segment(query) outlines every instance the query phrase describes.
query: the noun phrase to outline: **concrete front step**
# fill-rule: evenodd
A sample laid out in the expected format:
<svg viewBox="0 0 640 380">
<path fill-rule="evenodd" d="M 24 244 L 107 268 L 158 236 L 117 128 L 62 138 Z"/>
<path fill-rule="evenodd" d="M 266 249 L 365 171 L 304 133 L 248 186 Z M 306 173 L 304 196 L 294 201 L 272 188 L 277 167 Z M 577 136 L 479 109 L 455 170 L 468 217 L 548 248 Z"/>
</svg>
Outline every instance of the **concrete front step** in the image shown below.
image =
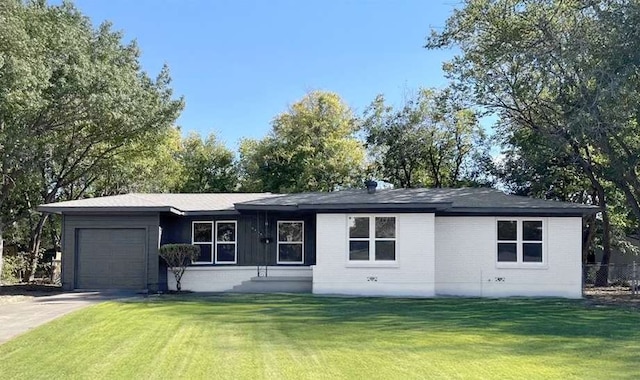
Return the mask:
<svg viewBox="0 0 640 380">
<path fill-rule="evenodd" d="M 234 286 L 231 292 L 244 293 L 277 293 L 281 292 L 286 293 L 311 293 L 312 289 L 312 277 L 308 276 L 268 276 L 266 277 L 253 277 L 251 280 L 242 282 L 240 285 Z"/>
</svg>

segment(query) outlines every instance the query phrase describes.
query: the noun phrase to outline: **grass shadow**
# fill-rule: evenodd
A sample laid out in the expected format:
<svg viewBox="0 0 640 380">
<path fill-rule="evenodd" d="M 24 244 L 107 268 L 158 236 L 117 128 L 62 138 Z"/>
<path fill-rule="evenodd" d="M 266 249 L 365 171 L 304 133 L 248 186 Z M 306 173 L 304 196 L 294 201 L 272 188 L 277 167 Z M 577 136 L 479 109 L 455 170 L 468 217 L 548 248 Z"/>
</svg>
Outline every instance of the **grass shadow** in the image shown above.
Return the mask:
<svg viewBox="0 0 640 380">
<path fill-rule="evenodd" d="M 307 329 L 311 325 L 362 325 L 369 329 L 380 331 L 394 331 L 421 330 L 445 332 L 466 331 L 497 331 L 524 336 L 552 336 L 568 338 L 594 338 L 608 340 L 640 339 L 640 313 L 612 307 L 591 307 L 581 300 L 552 299 L 528 299 L 510 298 L 504 299 L 448 298 L 421 299 L 337 297 L 303 295 L 220 294 L 204 296 L 165 296 L 157 300 L 146 301 L 156 307 L 158 313 L 165 313 L 205 323 L 227 317 L 237 324 L 251 324 L 270 323 L 275 318 L 287 323 L 287 329 Z"/>
</svg>

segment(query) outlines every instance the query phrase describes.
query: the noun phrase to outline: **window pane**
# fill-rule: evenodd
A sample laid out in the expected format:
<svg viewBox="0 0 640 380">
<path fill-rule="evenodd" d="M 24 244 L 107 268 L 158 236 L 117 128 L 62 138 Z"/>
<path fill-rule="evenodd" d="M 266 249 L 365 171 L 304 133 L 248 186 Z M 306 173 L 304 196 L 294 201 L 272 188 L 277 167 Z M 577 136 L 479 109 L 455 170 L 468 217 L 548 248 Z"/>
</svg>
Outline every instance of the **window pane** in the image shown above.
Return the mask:
<svg viewBox="0 0 640 380">
<path fill-rule="evenodd" d="M 523 221 L 523 240 L 528 241 L 542 241 L 542 221 Z"/>
<path fill-rule="evenodd" d="M 278 260 L 281 262 L 303 262 L 303 244 L 279 244 L 279 256 Z"/>
<path fill-rule="evenodd" d="M 212 242 L 212 223 L 193 223 L 193 232 L 194 242 Z"/>
<path fill-rule="evenodd" d="M 517 240 L 517 221 L 498 221 L 498 240 Z"/>
<path fill-rule="evenodd" d="M 280 242 L 301 242 L 303 234 L 303 224 L 299 222 L 280 222 L 278 225 L 278 238 Z"/>
<path fill-rule="evenodd" d="M 236 240 L 235 235 L 235 223 L 217 223 L 217 241 L 222 242 L 232 242 Z"/>
<path fill-rule="evenodd" d="M 369 217 L 349 217 L 349 238 L 369 238 Z"/>
<path fill-rule="evenodd" d="M 369 260 L 369 241 L 350 241 L 349 246 L 349 260 Z"/>
<path fill-rule="evenodd" d="M 375 260 L 395 260 L 395 241 L 375 241 Z"/>
<path fill-rule="evenodd" d="M 200 249 L 200 254 L 196 260 L 194 261 L 199 262 L 207 262 L 211 263 L 212 261 L 212 248 L 211 244 L 196 244 Z"/>
<path fill-rule="evenodd" d="M 396 223 L 395 217 L 375 217 L 375 238 L 395 238 L 395 221 Z"/>
<path fill-rule="evenodd" d="M 523 243 L 523 262 L 542 262 L 542 243 Z"/>
<path fill-rule="evenodd" d="M 498 262 L 517 262 L 517 243 L 498 243 Z"/>
<path fill-rule="evenodd" d="M 235 262 L 235 244 L 225 243 L 227 244 L 216 244 L 216 262 Z"/>
</svg>

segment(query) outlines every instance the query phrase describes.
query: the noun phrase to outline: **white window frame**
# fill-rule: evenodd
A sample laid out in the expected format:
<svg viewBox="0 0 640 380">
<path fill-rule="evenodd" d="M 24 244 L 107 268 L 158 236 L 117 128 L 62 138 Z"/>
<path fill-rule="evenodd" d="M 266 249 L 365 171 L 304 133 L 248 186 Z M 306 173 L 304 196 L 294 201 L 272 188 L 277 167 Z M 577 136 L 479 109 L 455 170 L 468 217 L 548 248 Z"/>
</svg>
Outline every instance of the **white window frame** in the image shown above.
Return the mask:
<svg viewBox="0 0 640 380">
<path fill-rule="evenodd" d="M 397 215 L 393 214 L 349 214 L 346 219 L 346 235 L 347 239 L 346 250 L 346 261 L 349 266 L 380 266 L 397 265 L 398 261 L 398 223 L 399 219 Z M 394 238 L 375 238 L 375 218 L 394 218 L 395 220 Z M 349 218 L 363 218 L 365 217 L 369 218 L 369 238 L 351 238 L 350 233 Z M 375 241 L 393 241 L 395 248 L 395 260 L 375 260 Z M 369 260 L 350 260 L 350 241 L 369 241 Z"/>
<path fill-rule="evenodd" d="M 277 221 L 277 226 L 276 237 L 277 243 L 276 260 L 277 264 L 288 265 L 297 265 L 304 264 L 305 252 L 305 248 L 304 244 L 305 238 L 305 226 L 304 221 L 296 220 L 284 220 L 282 221 Z M 302 240 L 297 242 L 287 241 L 283 241 L 281 242 L 279 238 L 280 236 L 279 232 L 281 223 L 296 223 L 302 225 L 302 232 L 301 236 Z M 302 260 L 294 262 L 292 261 L 280 261 L 280 244 L 298 244 L 302 246 Z"/>
<path fill-rule="evenodd" d="M 230 265 L 237 264 L 238 236 L 237 220 L 219 220 L 215 222 L 215 228 L 213 231 L 214 235 L 213 238 L 214 243 L 213 258 L 215 264 L 226 265 Z M 217 256 L 218 244 L 234 244 L 234 261 L 218 261 Z M 218 225 L 221 223 L 227 224 L 231 223 L 234 224 L 234 241 L 218 241 Z"/>
<path fill-rule="evenodd" d="M 203 245 L 210 245 L 211 249 L 211 254 L 212 256 L 211 261 L 193 261 L 192 264 L 212 264 L 215 255 L 213 243 L 215 239 L 214 234 L 215 234 L 214 223 L 213 221 L 192 221 L 191 238 L 191 244 L 196 246 Z M 212 236 L 210 242 L 195 242 L 195 224 L 207 224 L 211 225 Z"/>
<path fill-rule="evenodd" d="M 500 217 L 495 219 L 494 226 L 495 252 L 494 257 L 497 268 L 532 268 L 543 269 L 548 267 L 547 250 L 547 218 L 533 217 Z M 527 221 L 536 221 L 542 223 L 542 241 L 523 240 L 523 235 L 524 229 L 522 224 Z M 498 223 L 502 221 L 515 221 L 517 226 L 517 233 L 516 240 L 498 240 Z M 523 243 L 534 243 L 542 245 L 542 262 L 524 262 L 523 260 L 524 248 Z M 498 243 L 516 243 L 516 261 L 514 262 L 498 261 Z"/>
</svg>

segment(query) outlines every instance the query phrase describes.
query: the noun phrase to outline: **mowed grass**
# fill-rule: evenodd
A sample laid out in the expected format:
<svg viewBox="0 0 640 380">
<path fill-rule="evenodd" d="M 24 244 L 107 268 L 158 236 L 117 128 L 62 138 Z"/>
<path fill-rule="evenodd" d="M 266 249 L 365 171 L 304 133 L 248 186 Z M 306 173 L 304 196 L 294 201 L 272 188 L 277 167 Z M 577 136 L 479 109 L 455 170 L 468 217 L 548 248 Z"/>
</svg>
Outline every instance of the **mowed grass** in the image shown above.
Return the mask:
<svg viewBox="0 0 640 380">
<path fill-rule="evenodd" d="M 640 312 L 620 308 L 587 306 L 583 301 L 551 299 L 430 299 L 351 298 L 280 295 L 220 295 L 208 297 L 172 296 L 134 302 L 109 302 L 85 309 L 57 320 L 0 346 L 0 379 L 36 378 L 41 379 L 118 379 L 122 378 L 187 379 L 408 379 L 412 378 L 545 379 L 607 379 L 640 377 Z"/>
</svg>

